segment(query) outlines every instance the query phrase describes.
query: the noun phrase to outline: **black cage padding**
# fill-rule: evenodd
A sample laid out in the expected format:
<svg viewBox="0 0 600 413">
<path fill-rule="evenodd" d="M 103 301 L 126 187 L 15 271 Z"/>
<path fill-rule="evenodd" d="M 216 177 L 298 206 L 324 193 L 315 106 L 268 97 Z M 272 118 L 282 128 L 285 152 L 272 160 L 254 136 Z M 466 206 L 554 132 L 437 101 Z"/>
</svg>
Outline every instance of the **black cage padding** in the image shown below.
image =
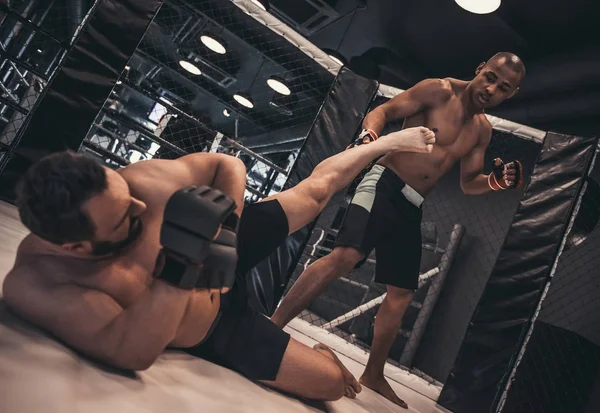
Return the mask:
<svg viewBox="0 0 600 413">
<path fill-rule="evenodd" d="M 308 177 L 320 162 L 344 150 L 354 138 L 378 89 L 378 82 L 360 77 L 343 66 L 337 75 L 321 108 L 307 135 L 296 162 L 291 170 L 283 190 L 289 189 Z M 284 244 L 268 258 L 257 265 L 248 276 L 248 285 L 251 304 L 264 314 L 272 315 L 307 242 L 317 220 L 289 236 Z"/>
<path fill-rule="evenodd" d="M 457 413 L 465 412 L 491 412 L 501 393 L 519 350 L 549 277 L 567 227 L 597 144 L 597 138 L 581 138 L 548 132 L 536 164 L 485 289 L 472 318 L 455 362 L 438 400 L 439 404 Z"/>
</svg>

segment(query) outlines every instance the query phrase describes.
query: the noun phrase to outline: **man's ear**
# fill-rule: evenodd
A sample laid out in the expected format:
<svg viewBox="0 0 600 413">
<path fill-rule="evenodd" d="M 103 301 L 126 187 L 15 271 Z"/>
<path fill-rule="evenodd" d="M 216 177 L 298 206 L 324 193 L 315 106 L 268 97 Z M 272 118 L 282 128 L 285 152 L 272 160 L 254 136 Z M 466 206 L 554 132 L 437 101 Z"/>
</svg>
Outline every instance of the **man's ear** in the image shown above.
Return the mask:
<svg viewBox="0 0 600 413">
<path fill-rule="evenodd" d="M 475 74 L 478 75 L 479 75 L 483 68 L 486 64 L 486 62 L 481 62 L 476 69 Z"/>
<path fill-rule="evenodd" d="M 90 242 L 84 241 L 85 242 L 80 242 L 66 243 L 61 245 L 64 249 L 70 252 L 83 253 L 87 253 L 92 250 L 92 246 Z"/>
<path fill-rule="evenodd" d="M 518 86 L 507 98 L 508 99 L 509 99 L 516 95 L 520 89 Z"/>
</svg>

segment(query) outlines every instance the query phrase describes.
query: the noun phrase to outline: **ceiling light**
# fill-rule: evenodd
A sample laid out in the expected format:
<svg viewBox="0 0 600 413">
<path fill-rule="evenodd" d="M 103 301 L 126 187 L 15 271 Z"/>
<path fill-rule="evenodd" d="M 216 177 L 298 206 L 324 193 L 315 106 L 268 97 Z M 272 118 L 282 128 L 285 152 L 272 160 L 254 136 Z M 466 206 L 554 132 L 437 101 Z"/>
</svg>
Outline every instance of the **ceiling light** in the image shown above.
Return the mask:
<svg viewBox="0 0 600 413">
<path fill-rule="evenodd" d="M 234 94 L 233 96 L 234 100 L 240 104 L 241 105 L 248 108 L 253 108 L 254 104 L 250 98 L 241 94 Z"/>
<path fill-rule="evenodd" d="M 267 83 L 272 89 L 281 94 L 287 96 L 291 94 L 291 90 L 289 88 L 286 84 L 282 82 L 282 80 L 278 78 L 273 76 L 273 77 L 268 78 Z"/>
<path fill-rule="evenodd" d="M 486 14 L 491 13 L 498 9 L 501 3 L 501 0 L 455 0 L 458 5 L 464 9 L 470 12 L 477 14 Z"/>
<path fill-rule="evenodd" d="M 228 109 L 224 109 L 223 111 L 223 115 L 226 117 L 230 117 L 230 111 L 229 113 Z"/>
<path fill-rule="evenodd" d="M 200 75 L 201 73 L 200 69 L 193 64 L 185 60 L 180 60 L 179 63 L 182 68 L 191 73 L 195 75 Z"/>
<path fill-rule="evenodd" d="M 223 46 L 224 45 L 214 38 L 207 35 L 202 35 L 200 39 L 203 44 L 211 50 L 219 54 L 225 54 L 227 49 Z"/>
</svg>

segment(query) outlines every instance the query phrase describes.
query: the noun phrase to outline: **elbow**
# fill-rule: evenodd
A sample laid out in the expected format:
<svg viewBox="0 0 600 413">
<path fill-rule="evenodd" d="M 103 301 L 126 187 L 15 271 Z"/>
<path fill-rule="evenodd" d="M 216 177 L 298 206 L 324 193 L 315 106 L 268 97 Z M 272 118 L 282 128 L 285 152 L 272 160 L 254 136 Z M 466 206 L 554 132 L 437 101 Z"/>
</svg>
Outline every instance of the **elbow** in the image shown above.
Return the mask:
<svg viewBox="0 0 600 413">
<path fill-rule="evenodd" d="M 149 369 L 154 363 L 160 354 L 150 354 L 149 352 L 145 352 L 138 349 L 138 351 L 126 352 L 128 351 L 122 351 L 118 353 L 104 358 L 104 362 L 116 368 L 124 370 L 135 371 L 143 371 Z"/>
<path fill-rule="evenodd" d="M 138 371 L 144 371 L 150 368 L 154 363 L 157 357 L 145 357 L 136 355 L 129 358 L 121 357 L 117 359 L 110 360 L 108 363 L 115 367 L 123 370 Z"/>
<path fill-rule="evenodd" d="M 474 195 L 473 189 L 470 187 L 469 183 L 465 182 L 461 182 L 461 188 L 462 192 L 466 195 Z"/>
<path fill-rule="evenodd" d="M 241 168 L 245 169 L 245 165 L 242 160 L 232 155 L 230 155 L 222 154 L 221 161 L 222 162 L 228 166 L 234 168 Z"/>
</svg>

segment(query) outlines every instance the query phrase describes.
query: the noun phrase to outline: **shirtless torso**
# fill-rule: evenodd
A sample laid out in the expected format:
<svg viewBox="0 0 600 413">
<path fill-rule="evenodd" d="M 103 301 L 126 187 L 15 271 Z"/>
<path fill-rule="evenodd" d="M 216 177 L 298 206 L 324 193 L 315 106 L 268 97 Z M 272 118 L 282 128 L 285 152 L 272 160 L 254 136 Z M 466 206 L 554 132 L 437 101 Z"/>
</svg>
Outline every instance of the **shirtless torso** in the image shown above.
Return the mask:
<svg viewBox="0 0 600 413">
<path fill-rule="evenodd" d="M 209 182 L 200 182 L 183 167 L 178 168 L 176 163 L 159 160 L 149 160 L 118 171 L 128 184 L 132 196 L 146 203 L 147 208 L 140 218 L 142 222 L 142 234 L 136 241 L 115 257 L 93 259 L 76 256 L 65 256 L 64 252 L 57 254 L 57 248 L 33 235 L 28 235 L 19 247 L 14 268 L 7 276 L 4 286 L 5 296 L 12 308 L 51 332 L 62 333 L 74 323 L 85 323 L 86 319 L 53 320 L 44 317 L 45 309 L 35 306 L 36 301 L 42 307 L 49 305 L 48 300 L 56 300 L 50 305 L 67 306 L 85 299 L 86 295 L 100 293 L 115 300 L 105 304 L 109 308 L 98 308 L 97 311 L 115 312 L 131 306 L 149 287 L 160 248 L 159 238 L 163 212 L 167 199 L 177 190 L 185 186 L 209 184 Z M 190 297 L 182 320 L 170 345 L 178 347 L 194 346 L 204 338 L 218 311 L 220 295 L 206 290 L 196 290 Z M 86 347 L 85 343 L 75 342 L 79 346 Z"/>
<path fill-rule="evenodd" d="M 473 114 L 467 113 L 464 103 L 459 95 L 469 83 L 450 78 L 441 80 L 434 80 L 435 84 L 428 86 L 435 91 L 430 98 L 430 104 L 422 107 L 420 111 L 407 117 L 404 122 L 403 128 L 418 126 L 425 126 L 433 130 L 437 129 L 436 140 L 432 153 L 391 153 L 380 159 L 378 163 L 391 169 L 407 183 L 423 196 L 427 195 L 441 177 L 445 175 L 455 162 L 467 156 L 477 146 L 486 147 L 489 142 L 491 131 L 491 125 L 483 113 Z M 390 109 L 394 117 L 394 109 Z"/>
</svg>

